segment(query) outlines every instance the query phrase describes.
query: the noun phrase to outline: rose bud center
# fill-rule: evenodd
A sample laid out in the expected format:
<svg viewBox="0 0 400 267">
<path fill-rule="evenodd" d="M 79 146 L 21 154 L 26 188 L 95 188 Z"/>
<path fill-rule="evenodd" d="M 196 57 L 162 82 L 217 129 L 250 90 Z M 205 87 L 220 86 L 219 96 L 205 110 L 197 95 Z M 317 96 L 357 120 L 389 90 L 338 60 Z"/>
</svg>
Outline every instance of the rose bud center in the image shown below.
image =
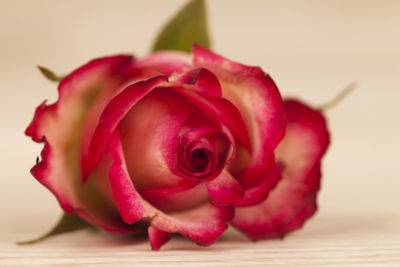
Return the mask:
<svg viewBox="0 0 400 267">
<path fill-rule="evenodd" d="M 210 162 L 208 153 L 210 152 L 205 149 L 196 149 L 190 153 L 191 156 L 189 160 L 192 167 L 192 168 L 200 171 L 204 170 L 209 163 Z"/>
<path fill-rule="evenodd" d="M 177 148 L 177 160 L 178 164 L 177 168 L 180 175 L 195 180 L 208 181 L 217 177 L 223 169 L 227 158 L 230 153 L 231 145 L 226 136 L 218 128 L 214 123 L 203 114 L 195 111 L 187 120 L 181 130 L 180 136 L 180 141 Z"/>
<path fill-rule="evenodd" d="M 211 120 L 208 116 L 201 112 L 185 98 L 166 88 L 157 88 L 134 106 L 122 121 L 120 127 L 121 137 L 128 170 L 136 188 L 140 190 L 156 188 L 170 188 L 190 184 L 195 181 L 208 181 L 214 179 L 221 173 L 231 149 L 231 144 L 225 135 Z"/>
</svg>

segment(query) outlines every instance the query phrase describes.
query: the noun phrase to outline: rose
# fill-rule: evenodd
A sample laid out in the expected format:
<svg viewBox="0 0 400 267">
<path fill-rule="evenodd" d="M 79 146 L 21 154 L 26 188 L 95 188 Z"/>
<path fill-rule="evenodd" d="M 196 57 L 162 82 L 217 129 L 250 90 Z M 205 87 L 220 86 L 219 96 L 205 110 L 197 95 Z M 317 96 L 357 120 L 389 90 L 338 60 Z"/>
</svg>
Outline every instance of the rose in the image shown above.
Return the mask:
<svg viewBox="0 0 400 267">
<path fill-rule="evenodd" d="M 59 83 L 59 99 L 49 106 L 44 102 L 37 108 L 33 120 L 25 132 L 36 142 L 45 142 L 41 158 L 30 172 L 56 196 L 65 213 L 74 212 L 89 223 L 113 232 L 137 234 L 147 232 L 153 249 L 158 249 L 169 240 L 171 233 L 179 233 L 200 245 L 210 245 L 218 239 L 230 223 L 253 239 L 279 237 L 301 226 L 316 210 L 316 199 L 320 178 L 320 161 L 330 141 L 323 114 L 295 100 L 283 101 L 273 80 L 260 69 L 233 62 L 195 44 L 192 55 L 168 51 L 157 52 L 137 62 L 130 56 L 122 55 L 96 59 L 77 69 Z"/>
</svg>

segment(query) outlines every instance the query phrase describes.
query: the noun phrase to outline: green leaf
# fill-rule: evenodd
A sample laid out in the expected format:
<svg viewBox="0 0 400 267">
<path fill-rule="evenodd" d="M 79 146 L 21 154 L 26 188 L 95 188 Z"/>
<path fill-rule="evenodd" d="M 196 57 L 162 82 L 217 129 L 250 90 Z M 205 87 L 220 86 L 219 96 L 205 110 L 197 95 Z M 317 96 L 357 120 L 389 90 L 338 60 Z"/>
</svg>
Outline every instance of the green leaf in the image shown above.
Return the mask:
<svg viewBox="0 0 400 267">
<path fill-rule="evenodd" d="M 47 233 L 42 236 L 39 237 L 32 240 L 27 241 L 17 242 L 18 245 L 24 245 L 33 244 L 41 241 L 48 238 L 49 237 L 54 236 L 60 234 L 71 232 L 86 228 L 94 228 L 93 226 L 87 223 L 75 214 L 76 213 L 68 214 L 64 213 L 63 215 L 57 224 Z"/>
<path fill-rule="evenodd" d="M 47 68 L 40 66 L 38 66 L 38 68 L 43 75 L 49 80 L 53 82 L 57 82 L 61 81 L 64 77 L 63 76 L 54 74 L 54 72 L 53 72 Z"/>
<path fill-rule="evenodd" d="M 190 52 L 193 44 L 193 42 L 205 47 L 210 47 L 210 41 L 207 28 L 205 1 L 203 0 L 191 0 L 166 24 L 159 34 L 153 46 L 152 51 L 163 50 L 178 50 L 188 52 Z"/>
</svg>

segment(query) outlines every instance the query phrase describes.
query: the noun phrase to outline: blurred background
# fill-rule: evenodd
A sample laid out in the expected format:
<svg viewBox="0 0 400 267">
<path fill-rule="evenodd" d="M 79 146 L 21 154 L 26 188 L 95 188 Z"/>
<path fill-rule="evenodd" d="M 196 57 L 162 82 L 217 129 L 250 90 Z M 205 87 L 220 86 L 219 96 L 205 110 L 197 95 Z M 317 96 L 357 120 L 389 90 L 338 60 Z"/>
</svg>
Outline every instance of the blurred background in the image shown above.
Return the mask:
<svg viewBox="0 0 400 267">
<path fill-rule="evenodd" d="M 331 99 L 349 83 L 357 81 L 357 89 L 327 114 L 332 135 L 332 144 L 323 163 L 323 187 L 319 197 L 320 210 L 304 230 L 312 233 L 339 233 L 355 231 L 365 234 L 376 229 L 394 229 L 393 224 L 399 225 L 400 197 L 400 140 L 400 0 L 339 0 L 335 1 L 289 0 L 215 0 L 207 2 L 210 32 L 213 42 L 213 49 L 224 56 L 249 65 L 259 65 L 274 78 L 284 96 L 297 96 L 314 105 L 320 105 Z M 23 134 L 33 115 L 34 110 L 45 98 L 52 102 L 57 98 L 56 84 L 47 81 L 37 70 L 36 65 L 43 65 L 60 74 L 66 73 L 96 57 L 121 53 L 132 53 L 139 57 L 146 55 L 159 29 L 186 1 L 180 0 L 114 1 L 84 0 L 60 1 L 0 0 L 0 119 L 1 124 L 0 183 L 0 235 L 12 234 L 25 239 L 45 231 L 53 224 L 60 214 L 60 209 L 54 197 L 31 176 L 29 171 L 41 149 L 41 145 L 36 144 Z"/>
</svg>

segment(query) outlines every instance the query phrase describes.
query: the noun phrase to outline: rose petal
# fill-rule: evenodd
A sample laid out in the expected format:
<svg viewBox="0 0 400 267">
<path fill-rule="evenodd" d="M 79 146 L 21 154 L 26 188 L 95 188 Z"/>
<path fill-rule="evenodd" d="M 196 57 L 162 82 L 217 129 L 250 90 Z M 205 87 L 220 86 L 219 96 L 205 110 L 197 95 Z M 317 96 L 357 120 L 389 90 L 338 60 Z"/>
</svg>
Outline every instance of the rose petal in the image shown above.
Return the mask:
<svg viewBox="0 0 400 267">
<path fill-rule="evenodd" d="M 27 128 L 25 132 L 26 135 L 32 138 L 33 141 L 40 143 L 44 142 L 44 136 L 42 132 L 42 128 L 44 123 L 43 121 L 46 120 L 49 115 L 49 114 L 54 113 L 54 110 L 58 107 L 55 105 L 46 105 L 47 100 L 45 100 L 37 107 L 35 111 L 33 120 Z"/>
<path fill-rule="evenodd" d="M 209 199 L 207 190 L 204 184 L 196 182 L 190 185 L 177 187 L 167 188 L 159 188 L 155 189 L 139 190 L 141 196 L 151 204 L 164 212 L 173 212 L 191 209 L 191 208 L 196 207 L 203 203 L 208 202 Z"/>
<path fill-rule="evenodd" d="M 142 202 L 142 206 L 144 207 L 144 217 L 152 217 L 151 225 L 161 231 L 172 233 L 179 233 L 192 240 L 200 245 L 210 245 L 216 241 L 227 228 L 227 223 L 233 218 L 233 209 L 230 207 L 216 207 L 208 203 L 203 204 L 197 207 L 188 210 L 170 213 L 167 214 L 153 206 L 141 198 Z M 118 180 L 120 184 L 121 188 L 134 188 L 132 181 L 126 169 L 126 164 L 120 150 L 114 152 L 119 152 L 119 158 L 120 164 L 115 164 L 114 167 L 120 167 L 120 170 L 113 172 L 120 175 Z M 133 194 L 124 194 L 124 207 L 128 210 L 134 210 L 136 207 L 137 193 Z M 118 138 L 118 135 L 113 135 L 113 138 Z"/>
<path fill-rule="evenodd" d="M 176 79 L 176 81 L 181 83 L 195 85 L 189 88 L 195 90 L 200 93 L 204 94 L 218 98 L 222 98 L 222 89 L 217 77 L 213 73 L 206 69 L 202 68 L 198 68 L 191 71 L 186 72 L 180 75 Z"/>
<path fill-rule="evenodd" d="M 111 186 L 113 193 L 114 198 L 122 217 L 126 223 L 131 224 L 137 221 L 142 218 L 145 214 L 145 209 L 142 204 L 140 199 L 132 183 L 125 183 L 126 179 L 131 179 L 127 175 L 127 169 L 126 169 L 122 146 L 118 130 L 116 130 L 113 135 L 110 142 L 109 148 L 111 152 L 114 162 L 110 169 L 109 173 L 109 177 Z"/>
<path fill-rule="evenodd" d="M 191 56 L 186 53 L 175 51 L 161 51 L 153 53 L 147 57 L 134 63 L 136 68 L 148 67 L 155 68 L 163 74 L 168 76 L 175 72 L 181 73 L 187 69 L 191 68 Z"/>
<path fill-rule="evenodd" d="M 93 213 L 79 208 L 74 210 L 78 216 L 85 220 L 87 222 L 95 226 L 97 226 L 103 229 L 104 230 L 115 233 L 122 234 L 139 235 L 145 233 L 145 229 L 137 227 L 132 227 L 128 225 L 122 223 L 118 217 L 119 216 L 113 217 L 109 217 L 116 219 L 110 223 L 109 218 L 105 220 L 103 219 L 105 218 L 99 218 L 96 216 L 92 216 Z"/>
<path fill-rule="evenodd" d="M 256 186 L 271 173 L 274 167 L 274 158 L 273 151 L 284 135 L 285 123 L 281 97 L 277 88 L 273 80 L 258 67 L 252 67 L 233 62 L 195 44 L 193 50 L 193 55 L 194 67 L 200 67 L 207 68 L 217 76 L 222 86 L 223 91 L 222 95 L 233 103 L 240 111 L 246 123 L 249 132 L 251 143 L 251 153 L 243 149 L 239 150 L 237 160 L 232 162 L 230 170 L 234 175 L 247 189 Z"/>
<path fill-rule="evenodd" d="M 259 184 L 257 186 L 250 189 L 246 190 L 243 197 L 234 203 L 234 207 L 249 206 L 256 205 L 260 203 L 266 199 L 271 191 L 275 188 L 279 181 L 281 180 L 282 176 L 281 174 L 284 168 L 282 164 L 277 164 L 274 171 L 272 172 L 270 176 L 265 179 Z"/>
<path fill-rule="evenodd" d="M 82 167 L 84 174 L 83 179 L 86 180 L 96 165 L 100 157 L 107 145 L 112 134 L 120 122 L 133 106 L 141 100 L 146 95 L 159 85 L 165 82 L 167 78 L 164 76 L 158 76 L 145 81 L 138 82 L 127 87 L 109 102 L 101 115 L 99 123 L 95 131 L 89 147 L 89 153 L 87 165 Z"/>
<path fill-rule="evenodd" d="M 185 185 L 192 182 L 187 179 L 209 180 L 218 176 L 225 164 L 226 156 L 231 155 L 229 140 L 206 115 L 202 113 L 184 97 L 167 87 L 155 89 L 135 105 L 126 115 L 120 124 L 121 136 L 127 161 L 128 170 L 134 178 L 135 187 L 139 190 L 153 188 L 167 188 Z M 187 160 L 193 149 L 204 149 L 208 151 L 209 164 L 206 168 L 193 170 Z"/>
<path fill-rule="evenodd" d="M 195 107 L 183 97 L 175 92 L 165 87 L 155 89 L 134 106 L 126 115 L 121 122 L 119 127 L 127 163 L 128 170 L 134 180 L 135 188 L 140 189 L 174 187 L 193 183 L 185 177 L 179 174 L 176 169 L 177 163 L 177 149 L 179 141 L 179 133 L 188 117 L 195 111 Z"/>
<path fill-rule="evenodd" d="M 179 233 L 201 246 L 208 246 L 216 242 L 221 235 L 227 228 L 226 223 L 233 219 L 233 211 L 232 207 L 216 207 L 209 203 L 207 203 L 195 208 L 181 212 L 171 213 L 167 215 L 163 213 L 158 213 L 152 220 L 151 225 L 163 231 L 171 233 Z"/>
<path fill-rule="evenodd" d="M 82 133 L 85 119 L 88 112 L 95 100 L 100 85 L 106 88 L 114 88 L 118 82 L 114 82 L 113 77 L 118 74 L 125 75 L 130 75 L 129 69 L 133 58 L 129 56 L 117 56 L 94 60 L 73 72 L 61 81 L 59 88 L 59 98 L 57 102 L 47 107 L 43 102 L 36 111 L 34 119 L 27 129 L 26 134 L 36 141 L 45 143 L 41 161 L 30 170 L 34 176 L 54 193 L 65 212 L 70 213 L 75 211 L 88 221 L 94 223 L 110 231 L 121 232 L 135 232 L 130 226 L 125 224 L 119 215 L 118 210 L 114 204 L 109 202 L 109 197 L 101 192 L 97 182 L 101 177 L 93 177 L 93 181 L 83 186 L 81 182 L 79 155 L 80 145 L 79 137 Z"/>
<path fill-rule="evenodd" d="M 201 136 L 212 133 L 219 133 L 220 131 L 216 125 L 206 116 L 202 113 L 198 111 L 194 111 L 185 121 L 183 125 L 180 130 L 179 135 L 181 139 L 181 143 L 185 148 L 191 143 L 201 138 Z"/>
<path fill-rule="evenodd" d="M 250 146 L 249 139 L 246 126 L 240 113 L 238 109 L 229 101 L 225 99 L 221 98 L 210 97 L 210 96 L 198 93 L 193 90 L 187 90 L 187 88 L 179 87 L 172 87 L 172 89 L 179 93 L 186 98 L 201 111 L 207 115 L 214 123 L 222 127 L 222 131 L 228 135 L 231 135 L 226 132 L 232 132 L 237 138 L 246 148 L 250 150 Z"/>
<path fill-rule="evenodd" d="M 170 82 L 178 82 L 178 86 L 174 89 L 184 94 L 186 90 L 186 97 L 192 100 L 197 107 L 208 115 L 211 120 L 219 126 L 230 141 L 232 148 L 228 161 L 231 161 L 236 155 L 236 142 L 234 136 L 235 133 L 238 139 L 250 150 L 250 146 L 248 136 L 241 116 L 235 107 L 231 107 L 230 103 L 224 103 L 226 102 L 230 102 L 220 98 L 222 93 L 220 84 L 217 77 L 212 73 L 206 69 L 200 68 L 182 74 L 176 77 L 171 77 Z M 211 96 L 211 98 L 203 99 L 203 101 L 196 101 L 196 98 L 203 97 L 204 95 Z M 209 111 L 207 108 L 208 105 L 210 110 L 210 105 L 217 105 Z M 190 95 L 189 91 L 193 91 L 199 95 Z M 206 107 L 202 107 L 205 102 Z M 216 118 L 213 116 L 221 116 Z"/>
<path fill-rule="evenodd" d="M 69 166 L 65 165 L 64 160 L 57 155 L 57 151 L 52 149 L 50 145 L 46 141 L 42 154 L 42 161 L 38 162 L 31 170 L 32 175 L 55 195 L 64 211 L 67 213 L 75 212 L 84 219 L 90 223 L 97 225 L 108 231 L 122 233 L 134 233 L 137 231 L 130 227 L 123 222 L 116 208 L 111 201 L 109 203 L 107 197 L 100 193 L 96 184 L 99 177 L 91 177 L 92 181 L 84 186 L 80 185 L 80 178 L 70 174 Z M 57 176 L 57 180 L 52 178 Z M 94 173 L 97 173 L 97 167 Z"/>
<path fill-rule="evenodd" d="M 72 186 L 66 186 L 62 185 L 67 181 L 61 181 L 61 179 L 58 181 L 52 178 L 50 175 L 52 171 L 51 166 L 50 166 L 53 154 L 52 148 L 50 147 L 49 143 L 45 142 L 43 150 L 41 152 L 41 156 L 42 160 L 38 162 L 31 170 L 31 174 L 41 183 L 51 191 L 56 197 L 60 205 L 66 213 L 72 213 L 73 211 L 71 196 L 69 196 L 73 194 L 70 192 Z"/>
<path fill-rule="evenodd" d="M 81 158 L 82 174 L 84 174 L 84 169 L 88 165 L 89 157 L 89 146 L 96 128 L 99 122 L 102 112 L 109 102 L 120 90 L 124 88 L 128 85 L 133 83 L 139 80 L 145 80 L 162 74 L 154 69 L 146 68 L 137 69 L 130 66 L 129 69 L 127 66 L 126 74 L 114 73 L 115 77 L 113 77 L 116 81 L 115 83 L 105 87 L 100 91 L 85 117 L 85 121 L 83 125 L 83 130 L 81 136 L 81 152 L 80 150 Z M 88 99 L 89 103 L 93 100 Z"/>
<path fill-rule="evenodd" d="M 243 190 L 239 183 L 232 177 L 230 175 L 227 171 L 223 171 L 217 178 L 207 183 L 207 187 L 212 203 L 218 206 L 224 206 L 229 205 L 242 198 L 244 194 Z"/>
<path fill-rule="evenodd" d="M 235 208 L 235 216 L 232 225 L 245 233 L 250 237 L 255 240 L 266 238 L 282 237 L 289 232 L 302 227 L 305 221 L 315 213 L 316 209 L 316 196 L 319 189 L 321 176 L 320 165 L 320 161 L 328 146 L 329 142 L 329 136 L 325 120 L 322 114 L 295 100 L 287 100 L 285 103 L 285 110 L 288 118 L 287 133 L 281 144 L 277 148 L 276 153 L 277 161 L 283 163 L 284 167 L 283 176 L 282 180 L 265 201 L 258 205 L 249 207 Z"/>
<path fill-rule="evenodd" d="M 132 56 L 121 55 L 117 56 L 101 58 L 93 60 L 74 71 L 63 79 L 58 86 L 59 98 L 56 103 L 49 105 L 45 105 L 46 100 L 36 109 L 34 118 L 24 133 L 37 142 L 43 142 L 43 137 L 49 135 L 50 127 L 56 127 L 54 124 L 60 123 L 57 127 L 64 126 L 58 131 L 64 130 L 68 133 L 68 128 L 73 122 L 77 116 L 81 115 L 80 120 L 82 115 L 75 111 L 89 110 L 90 104 L 87 100 L 94 97 L 100 88 L 106 88 L 113 87 L 115 83 L 113 75 L 122 73 L 132 75 L 131 73 L 126 73 L 133 61 Z M 58 122 L 62 119 L 63 123 Z"/>
<path fill-rule="evenodd" d="M 221 131 L 209 118 L 199 111 L 195 111 L 186 120 L 180 131 L 179 135 L 181 139 L 181 144 L 185 149 L 189 145 L 196 140 L 201 138 L 201 137 L 206 135 L 210 136 L 212 134 L 219 134 L 223 135 L 230 145 L 230 150 L 227 156 L 228 161 L 232 160 L 236 154 L 236 143 L 234 137 L 232 135 L 228 135 L 228 133 L 222 133 Z"/>
<path fill-rule="evenodd" d="M 194 140 L 190 140 L 190 143 L 182 137 L 178 149 L 178 163 L 177 167 L 178 171 L 187 175 L 189 179 L 193 179 L 199 181 L 209 181 L 216 178 L 220 174 L 224 167 L 228 156 L 230 156 L 230 142 L 223 133 L 218 132 L 216 133 L 207 133 Z"/>
<path fill-rule="evenodd" d="M 153 250 L 159 250 L 161 247 L 163 245 L 169 241 L 171 237 L 171 234 L 168 233 L 157 229 L 156 227 L 150 226 L 148 228 L 148 234 L 151 246 Z"/>
</svg>

